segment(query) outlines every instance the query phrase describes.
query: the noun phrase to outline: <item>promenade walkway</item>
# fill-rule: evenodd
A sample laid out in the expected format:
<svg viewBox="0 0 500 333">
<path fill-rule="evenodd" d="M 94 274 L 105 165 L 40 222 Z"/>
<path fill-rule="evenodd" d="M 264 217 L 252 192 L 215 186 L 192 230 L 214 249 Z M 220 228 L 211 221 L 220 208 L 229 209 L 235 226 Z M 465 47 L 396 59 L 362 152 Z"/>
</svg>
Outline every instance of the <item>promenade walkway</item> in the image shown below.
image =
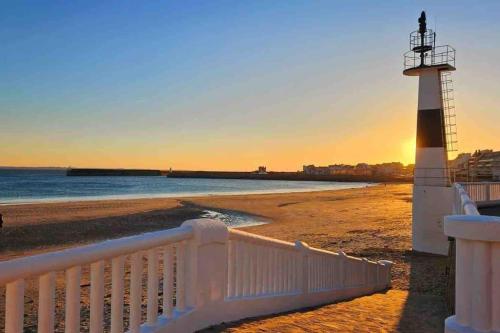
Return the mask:
<svg viewBox="0 0 500 333">
<path fill-rule="evenodd" d="M 408 291 L 398 290 L 389 290 L 389 291 L 312 309 L 306 309 L 276 316 L 269 316 L 252 320 L 247 320 L 211 328 L 203 331 L 204 333 L 217 332 L 236 332 L 240 333 L 273 332 L 285 333 L 308 332 L 414 332 L 438 333 L 443 331 L 442 315 L 444 308 L 442 297 L 422 294 L 418 296 L 410 296 Z"/>
</svg>

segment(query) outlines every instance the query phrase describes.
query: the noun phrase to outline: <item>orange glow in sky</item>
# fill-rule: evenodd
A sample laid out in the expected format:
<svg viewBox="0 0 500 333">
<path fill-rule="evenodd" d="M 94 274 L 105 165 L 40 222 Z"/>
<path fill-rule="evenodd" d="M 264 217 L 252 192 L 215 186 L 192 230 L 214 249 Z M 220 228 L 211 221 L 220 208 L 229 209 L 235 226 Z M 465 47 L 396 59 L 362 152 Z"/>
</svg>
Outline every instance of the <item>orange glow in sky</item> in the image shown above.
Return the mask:
<svg viewBox="0 0 500 333">
<path fill-rule="evenodd" d="M 149 2 L 118 10 L 111 4 L 88 1 L 80 3 L 14 5 L 0 4 L 1 38 L 0 85 L 0 166 L 47 166 L 219 170 L 254 170 L 262 164 L 270 170 L 300 170 L 304 164 L 328 165 L 401 161 L 406 164 L 414 162 L 418 78 L 402 76 L 402 54 L 408 50 L 408 34 L 417 28 L 417 18 L 423 7 L 427 11 L 429 25 L 436 26 L 439 44 L 449 44 L 457 48 L 457 70 L 454 74 L 459 152 L 468 152 L 487 148 L 499 150 L 500 90 L 500 36 L 500 2 L 473 3 L 438 1 L 380 3 L 372 1 L 346 2 L 241 2 L 223 6 L 215 2 L 186 3 L 182 2 Z"/>
</svg>

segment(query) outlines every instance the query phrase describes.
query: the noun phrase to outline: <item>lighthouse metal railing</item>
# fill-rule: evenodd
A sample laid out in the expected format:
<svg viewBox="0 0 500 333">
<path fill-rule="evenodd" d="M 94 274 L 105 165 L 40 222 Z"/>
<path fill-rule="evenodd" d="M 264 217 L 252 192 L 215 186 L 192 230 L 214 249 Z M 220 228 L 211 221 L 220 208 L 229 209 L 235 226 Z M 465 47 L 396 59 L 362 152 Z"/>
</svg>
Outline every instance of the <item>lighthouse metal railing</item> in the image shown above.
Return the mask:
<svg viewBox="0 0 500 333">
<path fill-rule="evenodd" d="M 7 333 L 28 331 L 49 332 L 59 331 L 72 332 L 88 331 L 93 332 L 190 332 L 223 322 L 312 306 L 372 293 L 390 287 L 392 262 L 386 261 L 377 262 L 313 248 L 302 242 L 290 243 L 228 228 L 223 222 L 206 219 L 185 221 L 181 227 L 54 252 L 0 262 L 0 290 L 0 316 L 5 318 L 4 326 Z"/>
<path fill-rule="evenodd" d="M 498 183 L 468 183 L 463 185 L 454 184 L 454 200 L 453 213 L 456 215 L 444 216 L 444 233 L 456 240 L 455 303 L 455 314 L 445 320 L 445 333 L 460 332 L 500 332 L 500 217 L 480 215 L 475 200 L 482 202 L 491 201 L 498 196 Z"/>
<path fill-rule="evenodd" d="M 449 45 L 443 45 L 441 46 L 436 46 L 430 51 L 425 54 L 424 59 L 424 66 L 451 65 L 449 66 L 455 67 L 455 49 Z M 417 68 L 421 66 L 421 61 L 420 54 L 413 51 L 409 51 L 404 54 L 404 68 L 405 70 L 413 68 Z"/>
</svg>

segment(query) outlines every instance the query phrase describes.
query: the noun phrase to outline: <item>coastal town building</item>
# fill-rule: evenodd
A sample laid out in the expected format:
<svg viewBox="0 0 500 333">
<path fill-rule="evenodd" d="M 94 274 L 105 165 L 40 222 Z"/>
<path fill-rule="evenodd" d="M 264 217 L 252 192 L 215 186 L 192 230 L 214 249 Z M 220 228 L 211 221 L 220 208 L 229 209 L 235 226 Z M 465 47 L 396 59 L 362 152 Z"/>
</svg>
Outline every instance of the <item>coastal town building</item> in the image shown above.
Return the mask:
<svg viewBox="0 0 500 333">
<path fill-rule="evenodd" d="M 500 151 L 494 151 L 490 149 L 483 150 L 477 150 L 473 153 L 460 153 L 454 160 L 450 161 L 449 166 L 453 176 L 458 180 L 465 181 L 480 181 L 489 180 L 496 181 L 500 180 Z"/>
<path fill-rule="evenodd" d="M 370 165 L 366 163 L 359 163 L 355 165 L 337 164 L 326 166 L 304 165 L 303 168 L 303 173 L 307 175 L 314 175 L 318 176 L 331 175 L 344 175 L 367 176 L 411 176 L 413 173 L 413 165 L 405 166 L 399 162 L 388 162 L 390 163 L 385 163 Z"/>
</svg>

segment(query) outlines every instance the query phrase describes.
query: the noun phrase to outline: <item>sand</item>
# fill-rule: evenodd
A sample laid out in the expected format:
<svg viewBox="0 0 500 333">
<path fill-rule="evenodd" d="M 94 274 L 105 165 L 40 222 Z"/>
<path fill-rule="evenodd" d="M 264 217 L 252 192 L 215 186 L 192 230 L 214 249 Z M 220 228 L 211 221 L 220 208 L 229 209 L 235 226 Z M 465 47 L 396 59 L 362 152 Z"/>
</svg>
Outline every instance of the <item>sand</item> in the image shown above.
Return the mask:
<svg viewBox="0 0 500 333">
<path fill-rule="evenodd" d="M 110 235 L 115 237 L 178 226 L 185 219 L 197 217 L 204 207 L 233 210 L 261 216 L 269 220 L 269 224 L 244 228 L 246 231 L 290 241 L 301 240 L 312 246 L 335 251 L 342 250 L 349 254 L 369 258 L 373 260 L 387 259 L 395 262 L 393 273 L 393 290 L 370 296 L 325 306 L 308 311 L 300 311 L 269 318 L 259 318 L 213 328 L 208 331 L 217 332 L 348 332 L 441 332 L 446 313 L 443 300 L 446 258 L 420 255 L 411 252 L 411 185 L 397 185 L 393 184 L 346 190 L 280 194 L 216 196 L 183 198 L 102 201 L 5 206 L 0 207 L 5 223 L 0 245 L 0 260 L 28 254 L 62 248 L 104 239 Z M 417 327 L 413 326 L 416 322 L 426 322 Z"/>
</svg>

